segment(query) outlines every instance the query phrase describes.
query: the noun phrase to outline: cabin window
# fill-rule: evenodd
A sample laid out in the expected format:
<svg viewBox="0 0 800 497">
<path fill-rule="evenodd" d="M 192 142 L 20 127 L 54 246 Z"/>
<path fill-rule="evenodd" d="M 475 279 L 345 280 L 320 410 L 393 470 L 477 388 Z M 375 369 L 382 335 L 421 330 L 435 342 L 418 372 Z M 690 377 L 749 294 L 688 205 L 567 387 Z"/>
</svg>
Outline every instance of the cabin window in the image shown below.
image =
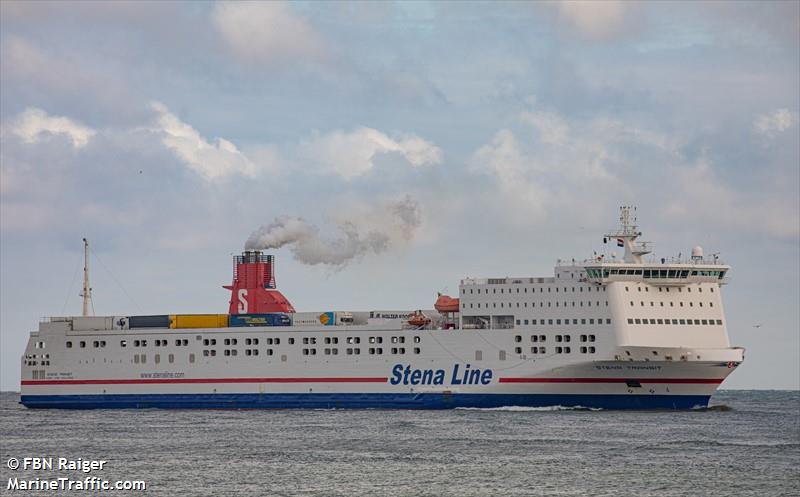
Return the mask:
<svg viewBox="0 0 800 497">
<path fill-rule="evenodd" d="M 86 342 L 84 341 L 80 341 L 79 344 L 80 348 L 85 348 L 86 346 Z"/>
<path fill-rule="evenodd" d="M 67 341 L 66 344 L 66 348 L 72 348 L 72 343 L 71 341 Z"/>
</svg>

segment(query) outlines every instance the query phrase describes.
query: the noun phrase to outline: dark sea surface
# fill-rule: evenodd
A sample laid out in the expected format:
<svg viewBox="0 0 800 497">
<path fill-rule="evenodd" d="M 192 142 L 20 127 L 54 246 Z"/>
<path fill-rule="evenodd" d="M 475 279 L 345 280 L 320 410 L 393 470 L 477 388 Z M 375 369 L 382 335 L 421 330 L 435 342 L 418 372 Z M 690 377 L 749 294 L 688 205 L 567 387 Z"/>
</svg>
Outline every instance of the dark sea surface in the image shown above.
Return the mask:
<svg viewBox="0 0 800 497">
<path fill-rule="evenodd" d="M 97 410 L 91 411 L 29 410 L 19 405 L 17 393 L 0 393 L 0 449 L 2 460 L 0 495 L 93 495 L 214 496 L 253 495 L 313 496 L 361 495 L 376 496 L 647 495 L 800 496 L 800 391 L 723 391 L 714 396 L 711 409 L 679 412 L 661 411 L 641 412 L 514 408 L 488 410 L 410 411 L 346 410 Z M 8 478 L 53 479 L 60 476 L 83 480 L 86 473 L 8 469 L 8 458 L 43 456 L 107 460 L 106 469 L 89 473 L 107 480 L 146 480 L 148 491 L 79 491 L 65 492 L 8 490 Z"/>
</svg>

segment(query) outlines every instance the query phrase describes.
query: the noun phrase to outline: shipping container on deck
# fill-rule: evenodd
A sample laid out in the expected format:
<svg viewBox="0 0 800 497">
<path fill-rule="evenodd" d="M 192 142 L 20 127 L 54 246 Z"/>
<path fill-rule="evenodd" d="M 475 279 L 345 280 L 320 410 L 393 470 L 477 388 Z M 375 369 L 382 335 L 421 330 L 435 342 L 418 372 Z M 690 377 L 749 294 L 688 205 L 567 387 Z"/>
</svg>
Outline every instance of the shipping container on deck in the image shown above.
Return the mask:
<svg viewBox="0 0 800 497">
<path fill-rule="evenodd" d="M 291 326 L 292 323 L 291 318 L 288 314 L 282 313 L 268 313 L 264 314 L 251 314 L 229 315 L 229 326 L 234 327 L 270 326 Z"/>
<path fill-rule="evenodd" d="M 167 315 L 148 315 L 144 316 L 128 316 L 128 324 L 130 329 L 147 328 L 171 328 L 171 316 Z"/>
<path fill-rule="evenodd" d="M 109 330 L 115 329 L 114 323 L 116 318 L 112 316 L 77 316 L 72 318 L 72 329 L 75 331 L 86 331 Z"/>
<path fill-rule="evenodd" d="M 226 314 L 192 314 L 188 315 L 170 315 L 171 321 L 170 328 L 178 329 L 197 328 L 223 328 L 229 326 L 229 316 Z"/>
<path fill-rule="evenodd" d="M 340 311 L 335 312 L 331 311 L 325 312 L 308 312 L 294 313 L 292 317 L 292 322 L 294 326 L 309 325 L 321 325 L 325 326 L 352 325 L 354 322 L 354 317 L 352 312 Z"/>
</svg>

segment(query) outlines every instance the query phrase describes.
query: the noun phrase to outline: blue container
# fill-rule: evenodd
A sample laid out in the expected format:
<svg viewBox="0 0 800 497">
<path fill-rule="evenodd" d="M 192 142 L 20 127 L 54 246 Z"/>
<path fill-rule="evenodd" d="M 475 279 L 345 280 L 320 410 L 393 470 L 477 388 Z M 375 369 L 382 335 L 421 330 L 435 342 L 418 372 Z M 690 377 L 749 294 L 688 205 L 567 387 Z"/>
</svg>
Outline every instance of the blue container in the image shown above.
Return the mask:
<svg viewBox="0 0 800 497">
<path fill-rule="evenodd" d="M 266 314 L 252 314 L 230 315 L 229 320 L 229 326 L 234 327 L 272 326 L 291 326 L 291 319 L 287 314 L 281 313 L 268 313 Z"/>
<path fill-rule="evenodd" d="M 129 316 L 129 328 L 133 329 L 150 328 L 170 328 L 170 319 L 169 315 L 150 315 L 146 316 Z"/>
</svg>

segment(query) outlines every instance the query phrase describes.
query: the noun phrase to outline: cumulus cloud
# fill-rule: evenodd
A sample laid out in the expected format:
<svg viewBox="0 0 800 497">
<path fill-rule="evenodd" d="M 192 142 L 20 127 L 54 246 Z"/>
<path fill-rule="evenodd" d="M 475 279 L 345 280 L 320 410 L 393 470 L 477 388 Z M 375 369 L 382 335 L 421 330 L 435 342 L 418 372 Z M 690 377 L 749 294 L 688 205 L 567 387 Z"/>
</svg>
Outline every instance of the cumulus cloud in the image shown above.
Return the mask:
<svg viewBox="0 0 800 497">
<path fill-rule="evenodd" d="M 773 138 L 782 133 L 798 122 L 798 118 L 797 114 L 791 112 L 785 108 L 775 110 L 775 111 L 757 116 L 753 123 L 753 130 L 758 134 L 769 138 Z"/>
<path fill-rule="evenodd" d="M 492 203 L 499 204 L 505 218 L 521 225 L 530 225 L 531 221 L 545 218 L 557 210 L 562 216 L 574 210 L 576 195 L 584 202 L 598 204 L 614 195 L 628 195 L 633 187 L 626 179 L 643 171 L 641 161 L 651 167 L 653 161 L 666 166 L 677 161 L 678 144 L 668 136 L 622 121 L 602 116 L 569 119 L 555 111 L 536 111 L 528 109 L 519 113 L 519 122 L 523 124 L 521 130 L 500 129 L 489 142 L 476 150 L 471 159 L 471 171 L 490 177 L 496 189 Z"/>
<path fill-rule="evenodd" d="M 292 6 L 286 2 L 221 2 L 216 5 L 212 14 L 214 25 L 233 54 L 242 61 L 259 63 L 293 59 L 320 59 L 326 54 L 325 45 L 316 31 L 307 20 L 293 12 Z"/>
<path fill-rule="evenodd" d="M 36 143 L 50 135 L 63 135 L 70 139 L 75 148 L 85 147 L 96 133 L 95 130 L 67 117 L 50 115 L 42 109 L 36 108 L 29 108 L 23 111 L 10 125 L 8 130 L 27 143 Z"/>
<path fill-rule="evenodd" d="M 212 180 L 236 174 L 252 177 L 256 174 L 256 165 L 247 157 L 231 142 L 223 138 L 217 138 L 211 142 L 202 137 L 199 132 L 173 114 L 161 103 L 155 102 L 150 105 L 158 115 L 157 120 L 158 130 L 162 135 L 162 142 L 193 170 L 208 180 Z"/>
<path fill-rule="evenodd" d="M 477 150 L 472 159 L 473 170 L 486 173 L 496 178 L 502 200 L 510 206 L 509 213 L 516 218 L 519 213 L 528 220 L 539 217 L 545 213 L 545 208 L 550 198 L 550 193 L 539 182 L 535 174 L 538 164 L 523 152 L 522 147 L 513 133 L 508 128 L 497 132 L 490 142 Z"/>
<path fill-rule="evenodd" d="M 630 15 L 631 3 L 620 0 L 606 0 L 602 1 L 592 0 L 562 0 L 558 5 L 559 14 L 561 18 L 581 35 L 591 40 L 606 40 L 616 38 L 625 33 L 627 29 L 627 22 Z"/>
<path fill-rule="evenodd" d="M 800 214 L 796 200 L 792 200 L 789 196 L 777 194 L 767 195 L 757 191 L 739 191 L 726 184 L 725 179 L 718 174 L 713 163 L 705 154 L 692 163 L 676 168 L 670 179 L 677 181 L 679 194 L 667 198 L 663 209 L 668 217 L 680 219 L 699 218 L 706 224 L 741 232 L 755 232 L 778 238 L 795 239 L 800 235 L 800 225 L 796 222 Z"/>
<path fill-rule="evenodd" d="M 538 132 L 540 139 L 543 143 L 560 145 L 567 141 L 569 133 L 569 125 L 560 115 L 554 112 L 539 112 L 523 111 L 520 117 L 521 121 L 534 127 Z"/>
<path fill-rule="evenodd" d="M 330 169 L 347 180 L 366 174 L 374 168 L 376 157 L 382 154 L 395 153 L 401 156 L 414 167 L 421 167 L 441 164 L 443 154 L 441 149 L 431 142 L 413 134 L 405 134 L 393 137 L 375 129 L 364 127 L 360 127 L 350 132 L 346 132 L 338 130 L 324 135 L 319 135 L 301 145 L 302 153 L 310 157 L 324 169 Z"/>
</svg>

